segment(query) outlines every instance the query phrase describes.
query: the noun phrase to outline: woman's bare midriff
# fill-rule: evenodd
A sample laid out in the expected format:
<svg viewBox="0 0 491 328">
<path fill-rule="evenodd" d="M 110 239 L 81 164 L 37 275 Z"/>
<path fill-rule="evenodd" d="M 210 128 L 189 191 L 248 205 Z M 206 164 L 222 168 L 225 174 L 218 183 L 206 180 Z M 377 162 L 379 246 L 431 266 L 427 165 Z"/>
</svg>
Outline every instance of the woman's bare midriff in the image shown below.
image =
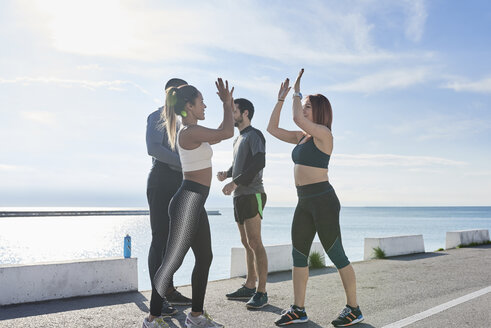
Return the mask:
<svg viewBox="0 0 491 328">
<path fill-rule="evenodd" d="M 212 173 L 212 169 L 211 167 L 203 169 L 194 171 L 184 172 L 183 174 L 184 180 L 189 180 L 209 187 L 211 185 Z"/>
<path fill-rule="evenodd" d="M 299 164 L 295 164 L 294 168 L 295 186 L 301 186 L 321 182 L 328 181 L 328 169 L 308 166 L 303 165 Z"/>
</svg>

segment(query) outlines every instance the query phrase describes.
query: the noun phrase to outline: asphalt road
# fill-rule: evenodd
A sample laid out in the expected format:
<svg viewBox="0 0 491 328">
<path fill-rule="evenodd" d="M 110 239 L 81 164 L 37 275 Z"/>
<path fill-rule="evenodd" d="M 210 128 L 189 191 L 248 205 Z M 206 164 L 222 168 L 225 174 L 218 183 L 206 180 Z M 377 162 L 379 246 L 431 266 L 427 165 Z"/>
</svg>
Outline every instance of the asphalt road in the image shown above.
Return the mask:
<svg viewBox="0 0 491 328">
<path fill-rule="evenodd" d="M 355 327 L 491 327 L 491 245 L 459 249 L 438 252 L 396 257 L 388 259 L 359 262 L 353 264 L 357 275 L 359 303 L 366 320 Z M 105 295 L 0 307 L 0 327 L 139 327 L 148 311 L 150 292 L 146 292 Z M 258 311 L 250 311 L 245 308 L 245 301 L 227 301 L 223 295 L 240 286 L 244 278 L 238 278 L 209 282 L 204 306 L 212 316 L 227 327 L 275 327 L 273 323 L 281 311 L 292 303 L 292 293 L 291 272 L 270 274 L 267 288 L 270 305 Z M 334 268 L 312 270 L 308 285 L 306 309 L 310 319 L 308 323 L 289 326 L 306 328 L 317 327 L 332 327 L 330 322 L 344 307 L 345 297 L 339 276 Z M 178 307 L 179 313 L 167 321 L 171 327 L 185 327 L 184 319 L 189 307 Z M 190 285 L 178 288 L 184 295 L 191 295 Z"/>
</svg>

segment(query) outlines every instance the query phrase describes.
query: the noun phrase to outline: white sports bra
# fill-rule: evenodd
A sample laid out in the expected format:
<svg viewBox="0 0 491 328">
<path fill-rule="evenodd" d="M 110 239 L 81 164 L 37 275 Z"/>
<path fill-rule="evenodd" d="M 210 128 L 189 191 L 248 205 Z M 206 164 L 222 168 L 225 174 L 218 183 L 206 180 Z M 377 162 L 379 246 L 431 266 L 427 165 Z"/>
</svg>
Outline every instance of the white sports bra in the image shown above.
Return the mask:
<svg viewBox="0 0 491 328">
<path fill-rule="evenodd" d="M 182 169 L 183 172 L 187 172 L 194 171 L 210 167 L 212 166 L 211 160 L 213 153 L 212 149 L 208 142 L 202 142 L 200 146 L 196 148 L 191 150 L 187 150 L 181 147 L 179 143 L 179 138 L 181 130 L 180 129 L 177 135 L 176 142 L 178 148 Z"/>
</svg>

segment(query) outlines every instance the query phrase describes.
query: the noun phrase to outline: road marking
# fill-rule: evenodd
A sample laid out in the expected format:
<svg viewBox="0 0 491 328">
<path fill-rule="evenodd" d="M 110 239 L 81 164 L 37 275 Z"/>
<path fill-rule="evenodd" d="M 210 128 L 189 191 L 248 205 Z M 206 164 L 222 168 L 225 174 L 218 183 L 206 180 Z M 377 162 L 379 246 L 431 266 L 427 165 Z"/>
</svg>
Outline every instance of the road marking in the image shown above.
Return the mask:
<svg viewBox="0 0 491 328">
<path fill-rule="evenodd" d="M 491 286 L 487 287 L 472 293 L 463 296 L 432 308 L 414 315 L 390 324 L 384 326 L 381 328 L 397 328 L 404 327 L 417 321 L 421 320 L 438 313 L 455 306 L 473 299 L 491 292 Z"/>
</svg>

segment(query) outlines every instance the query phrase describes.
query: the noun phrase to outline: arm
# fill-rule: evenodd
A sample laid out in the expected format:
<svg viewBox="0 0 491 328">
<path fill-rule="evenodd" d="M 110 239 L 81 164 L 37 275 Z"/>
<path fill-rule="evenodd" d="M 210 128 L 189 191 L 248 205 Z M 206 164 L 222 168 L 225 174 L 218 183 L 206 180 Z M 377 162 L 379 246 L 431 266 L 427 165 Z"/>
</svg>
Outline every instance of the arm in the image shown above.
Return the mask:
<svg viewBox="0 0 491 328">
<path fill-rule="evenodd" d="M 191 149 L 202 142 L 211 142 L 211 143 L 231 138 L 234 134 L 234 123 L 232 110 L 233 98 L 233 88 L 229 91 L 228 81 L 224 83 L 220 77 L 217 82 L 215 82 L 218 90 L 217 94 L 218 94 L 223 103 L 223 121 L 219 128 L 215 129 L 208 128 L 198 125 L 192 126 L 181 132 L 186 136 L 187 142 L 183 142 L 182 147 Z"/>
<path fill-rule="evenodd" d="M 221 142 L 221 140 L 216 140 L 214 141 L 209 141 L 209 144 L 212 145 L 216 144 Z M 221 129 L 223 126 L 223 120 L 222 122 L 219 126 L 218 129 Z"/>
<path fill-rule="evenodd" d="M 155 158 L 159 161 L 165 163 L 169 165 L 175 169 L 180 169 L 181 165 L 179 157 L 176 152 L 171 151 L 171 149 L 163 145 L 163 140 L 165 136 L 164 132 L 158 128 L 159 116 L 159 111 L 153 112 L 155 113 L 150 114 L 147 120 L 146 134 L 146 138 L 147 154 Z"/>
<path fill-rule="evenodd" d="M 293 107 L 292 105 L 293 113 L 293 119 L 297 126 L 308 134 L 317 139 L 323 142 L 329 137 L 331 136 L 331 132 L 328 127 L 320 124 L 315 123 L 306 118 L 303 114 L 303 110 L 300 97 L 293 97 Z M 295 83 L 294 89 L 296 93 L 300 92 L 300 81 L 304 71 L 302 68 L 299 74 Z"/>
<path fill-rule="evenodd" d="M 304 134 L 300 131 L 291 131 L 279 128 L 279 123 L 281 111 L 285 98 L 291 88 L 289 85 L 289 79 L 287 78 L 284 83 L 281 84 L 280 90 L 278 96 L 278 100 L 275 106 L 271 115 L 267 130 L 270 134 L 279 139 L 286 142 L 296 144 Z"/>
<path fill-rule="evenodd" d="M 257 152 L 252 158 L 250 164 L 245 171 L 236 177 L 233 181 L 236 185 L 249 185 L 257 174 L 265 167 L 265 152 Z"/>
</svg>

